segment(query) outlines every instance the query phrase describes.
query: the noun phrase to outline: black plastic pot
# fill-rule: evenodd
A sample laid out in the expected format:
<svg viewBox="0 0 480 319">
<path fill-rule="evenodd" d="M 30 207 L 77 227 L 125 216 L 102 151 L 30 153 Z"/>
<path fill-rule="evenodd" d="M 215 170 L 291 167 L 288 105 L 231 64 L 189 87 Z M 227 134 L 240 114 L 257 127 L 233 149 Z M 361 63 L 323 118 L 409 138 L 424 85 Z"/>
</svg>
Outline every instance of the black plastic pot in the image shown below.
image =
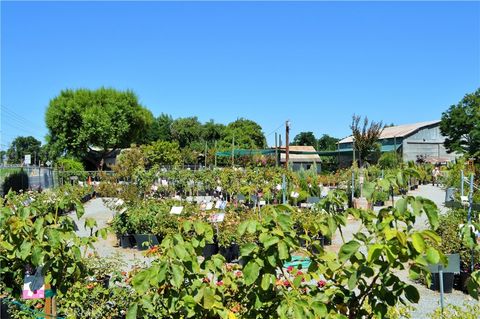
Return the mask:
<svg viewBox="0 0 480 319">
<path fill-rule="evenodd" d="M 206 245 L 203 250 L 202 255 L 205 259 L 208 259 L 219 252 L 219 248 L 218 244 L 214 243 L 215 244 L 206 244 Z"/>
<path fill-rule="evenodd" d="M 135 239 L 133 235 L 119 235 L 120 246 L 123 248 L 130 248 L 134 247 L 136 243 Z"/>
<path fill-rule="evenodd" d="M 443 283 L 444 293 L 451 293 L 453 289 L 454 277 L 454 273 L 443 273 Z M 439 273 L 433 273 L 432 276 L 432 282 L 430 288 L 431 290 L 440 291 L 440 282 Z"/>
<path fill-rule="evenodd" d="M 158 245 L 159 243 L 155 235 L 151 234 L 134 234 L 135 239 L 136 241 L 137 249 L 140 250 L 145 250 L 155 245 Z"/>
<path fill-rule="evenodd" d="M 238 259 L 240 255 L 240 248 L 238 244 L 233 243 L 228 247 L 220 247 L 219 250 L 220 254 L 225 258 L 227 262 L 231 262 Z"/>
<path fill-rule="evenodd" d="M 462 271 L 458 274 L 455 274 L 454 279 L 454 289 L 459 290 L 465 293 L 469 292 L 468 291 L 467 288 L 467 284 L 470 277 L 470 273 L 468 272 Z"/>
<path fill-rule="evenodd" d="M 8 313 L 8 304 L 3 302 L 3 298 L 0 298 L 0 318 L 3 319 L 9 319 L 11 318 L 9 314 Z"/>
<path fill-rule="evenodd" d="M 384 201 L 377 201 L 374 203 L 374 207 L 375 206 L 379 207 L 384 206 L 385 202 L 384 204 Z"/>
</svg>

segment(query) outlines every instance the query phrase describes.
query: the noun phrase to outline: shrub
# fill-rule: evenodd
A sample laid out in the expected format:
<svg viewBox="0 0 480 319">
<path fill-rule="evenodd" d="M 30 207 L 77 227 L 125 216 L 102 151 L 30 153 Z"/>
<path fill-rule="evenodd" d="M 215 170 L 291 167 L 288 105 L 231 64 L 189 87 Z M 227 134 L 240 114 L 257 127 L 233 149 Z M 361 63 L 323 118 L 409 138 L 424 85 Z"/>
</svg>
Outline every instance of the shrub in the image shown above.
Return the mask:
<svg viewBox="0 0 480 319">
<path fill-rule="evenodd" d="M 21 170 L 21 171 L 14 172 L 7 176 L 4 181 L 3 188 L 3 193 L 6 194 L 11 190 L 15 192 L 23 191 L 28 189 L 29 187 L 29 179 L 28 175 L 25 171 Z"/>
<path fill-rule="evenodd" d="M 396 152 L 386 152 L 388 153 L 383 153 L 380 157 L 378 161 L 378 165 L 383 169 L 393 169 L 398 167 L 400 161 L 398 156 Z"/>
</svg>

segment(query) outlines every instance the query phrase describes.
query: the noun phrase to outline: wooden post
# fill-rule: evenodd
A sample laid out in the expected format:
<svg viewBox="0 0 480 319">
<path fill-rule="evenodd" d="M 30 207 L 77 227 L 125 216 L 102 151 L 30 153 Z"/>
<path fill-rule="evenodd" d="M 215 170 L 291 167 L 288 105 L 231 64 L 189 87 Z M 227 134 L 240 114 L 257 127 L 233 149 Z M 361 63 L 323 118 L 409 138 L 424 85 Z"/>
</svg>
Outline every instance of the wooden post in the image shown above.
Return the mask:
<svg viewBox="0 0 480 319">
<path fill-rule="evenodd" d="M 48 318 L 51 318 L 53 314 L 52 303 L 52 297 L 46 297 L 45 302 L 45 314 L 48 315 Z M 51 285 L 49 284 L 45 284 L 45 290 L 46 294 L 50 289 L 51 291 Z"/>
</svg>

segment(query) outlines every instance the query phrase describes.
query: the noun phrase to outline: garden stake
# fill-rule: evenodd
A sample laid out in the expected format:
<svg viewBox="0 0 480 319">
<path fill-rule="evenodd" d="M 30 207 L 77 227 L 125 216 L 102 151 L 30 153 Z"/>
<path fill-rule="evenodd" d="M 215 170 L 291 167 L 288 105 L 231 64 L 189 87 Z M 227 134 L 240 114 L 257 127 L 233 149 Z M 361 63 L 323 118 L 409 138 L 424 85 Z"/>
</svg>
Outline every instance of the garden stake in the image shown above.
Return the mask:
<svg viewBox="0 0 480 319">
<path fill-rule="evenodd" d="M 443 275 L 443 267 L 442 265 L 438 265 L 439 275 L 440 294 L 440 301 L 442 317 L 443 319 L 444 305 L 444 294 Z"/>
</svg>

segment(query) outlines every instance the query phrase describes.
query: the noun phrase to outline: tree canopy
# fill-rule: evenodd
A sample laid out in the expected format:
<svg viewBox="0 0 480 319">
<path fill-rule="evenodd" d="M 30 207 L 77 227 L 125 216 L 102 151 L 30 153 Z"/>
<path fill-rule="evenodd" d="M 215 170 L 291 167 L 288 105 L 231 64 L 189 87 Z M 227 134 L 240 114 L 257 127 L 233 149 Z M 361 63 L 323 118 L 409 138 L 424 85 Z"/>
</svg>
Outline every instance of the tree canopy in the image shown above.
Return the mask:
<svg viewBox="0 0 480 319">
<path fill-rule="evenodd" d="M 318 139 L 318 151 L 327 151 L 336 150 L 337 148 L 337 142 L 340 140 L 327 134 L 323 134 L 321 138 Z"/>
<path fill-rule="evenodd" d="M 265 136 L 260 125 L 253 121 L 248 119 L 240 118 L 235 121 L 228 124 L 225 129 L 225 133 L 222 144 L 223 148 L 230 148 L 234 139 L 235 141 L 235 149 L 260 149 L 265 148 L 267 144 Z"/>
<path fill-rule="evenodd" d="M 46 112 L 46 124 L 49 131 L 49 143 L 53 144 L 55 149 L 60 149 L 68 155 L 83 158 L 95 165 L 98 169 L 102 168 L 105 157 L 119 148 L 128 147 L 131 143 L 144 142 L 149 128 L 154 120 L 150 111 L 141 106 L 136 95 L 131 91 L 120 91 L 108 88 L 101 88 L 96 90 L 83 89 L 73 90 L 64 90 L 56 97 L 51 100 Z"/>
<path fill-rule="evenodd" d="M 33 164 L 37 165 L 40 158 L 41 142 L 36 139 L 32 136 L 28 136 L 26 137 L 22 136 L 18 136 L 12 141 L 10 146 L 7 152 L 7 156 L 8 160 L 12 163 L 19 164 L 23 163 L 25 155 L 31 155 L 32 163 Z"/>
<path fill-rule="evenodd" d="M 468 94 L 456 105 L 452 105 L 449 109 L 442 114 L 440 125 L 440 132 L 446 137 L 444 145 L 449 152 L 456 152 L 470 155 L 470 156 L 478 158 L 480 157 L 480 89 L 477 89 L 474 93 Z"/>
<path fill-rule="evenodd" d="M 353 114 L 352 119 L 352 123 L 350 127 L 352 131 L 352 134 L 354 142 L 354 149 L 358 154 L 359 165 L 361 168 L 367 159 L 374 151 L 378 149 L 378 140 L 380 136 L 383 131 L 384 125 L 380 122 L 376 122 L 372 121 L 369 127 L 369 121 L 366 116 L 363 121 L 363 125 L 360 124 L 361 120 L 361 117 Z"/>
<path fill-rule="evenodd" d="M 295 136 L 291 145 L 310 146 L 312 146 L 316 148 L 317 140 L 313 132 L 301 132 Z"/>
</svg>

